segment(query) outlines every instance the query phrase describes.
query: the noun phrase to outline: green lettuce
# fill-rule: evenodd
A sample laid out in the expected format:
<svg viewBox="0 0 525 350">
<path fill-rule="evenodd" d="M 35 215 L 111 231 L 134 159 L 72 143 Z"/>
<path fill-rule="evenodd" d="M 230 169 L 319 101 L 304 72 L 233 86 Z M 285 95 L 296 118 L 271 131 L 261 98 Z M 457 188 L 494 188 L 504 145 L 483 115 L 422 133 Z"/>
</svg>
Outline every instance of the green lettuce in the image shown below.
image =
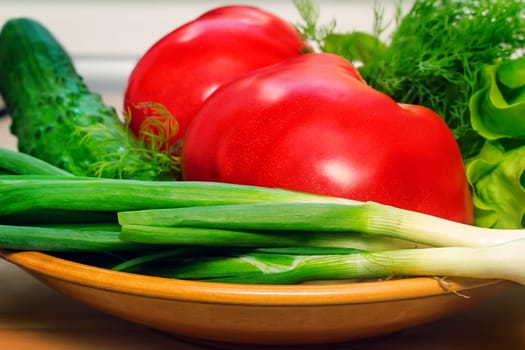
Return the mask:
<svg viewBox="0 0 525 350">
<path fill-rule="evenodd" d="M 475 226 L 499 228 L 521 228 L 523 224 L 523 218 L 525 214 L 525 146 L 520 147 L 507 151 L 498 143 L 486 142 L 479 154 L 468 161 L 466 165 L 467 178 L 471 186 L 475 215 Z"/>
<path fill-rule="evenodd" d="M 471 121 L 473 129 L 487 140 L 478 155 L 466 160 L 466 174 L 472 190 L 475 214 L 475 222 L 477 226 L 500 228 L 520 228 L 524 226 L 525 208 L 525 56 L 512 60 L 501 61 L 486 67 L 485 86 L 471 97 L 470 101 Z"/>
<path fill-rule="evenodd" d="M 486 83 L 485 87 L 474 94 L 470 100 L 471 122 L 473 129 L 486 139 L 491 140 L 506 138 L 525 138 L 525 55 L 520 58 L 513 60 L 507 60 L 486 67 L 485 71 L 486 75 L 485 79 Z"/>
</svg>

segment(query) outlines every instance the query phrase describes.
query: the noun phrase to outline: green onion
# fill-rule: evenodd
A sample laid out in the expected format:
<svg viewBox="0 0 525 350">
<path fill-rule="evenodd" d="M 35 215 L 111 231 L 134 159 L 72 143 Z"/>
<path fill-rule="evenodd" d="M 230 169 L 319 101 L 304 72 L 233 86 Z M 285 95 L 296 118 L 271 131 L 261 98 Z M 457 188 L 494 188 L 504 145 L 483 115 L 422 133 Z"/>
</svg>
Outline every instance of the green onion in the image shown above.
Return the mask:
<svg viewBox="0 0 525 350">
<path fill-rule="evenodd" d="M 195 256 L 199 251 L 194 248 L 181 248 L 177 249 L 164 250 L 159 252 L 155 252 L 148 254 L 141 255 L 124 261 L 112 267 L 113 270 L 120 271 L 132 271 L 137 269 L 137 267 L 142 266 L 149 263 L 154 262 L 168 258 L 181 257 L 186 257 L 190 255 Z"/>
<path fill-rule="evenodd" d="M 0 147 L 0 170 L 5 173 L 18 174 L 42 175 L 74 176 L 68 172 L 39 159 L 24 153 L 14 151 L 3 148 Z"/>
<path fill-rule="evenodd" d="M 231 230 L 298 231 L 331 232 L 359 232 L 364 234 L 386 236 L 433 246 L 480 246 L 497 244 L 516 239 L 525 238 L 525 229 L 508 230 L 502 229 L 487 229 L 459 223 L 425 214 L 397 208 L 372 202 L 354 204 L 320 203 L 276 203 L 215 206 L 119 212 L 118 217 L 120 225 L 182 226 Z"/>
<path fill-rule="evenodd" d="M 192 259 L 167 260 L 166 258 L 181 257 L 180 251 L 156 253 L 133 259 L 117 266 L 118 270 L 130 269 L 137 273 L 154 274 L 158 276 L 191 279 L 231 278 L 236 276 L 250 274 L 249 275 L 279 272 L 283 269 L 288 270 L 296 259 L 295 255 L 345 255 L 363 252 L 359 249 L 343 248 L 324 248 L 300 247 L 260 248 L 248 251 L 225 250 L 213 255 L 202 255 Z"/>
<path fill-rule="evenodd" d="M 13 225 L 32 225 L 58 224 L 87 223 L 117 223 L 117 217 L 116 212 L 102 211 L 61 210 L 55 209 L 32 209 L 25 211 L 7 215 L 0 216 L 0 224 Z"/>
<path fill-rule="evenodd" d="M 191 227 L 168 227 L 133 225 L 123 225 L 121 230 L 120 239 L 131 242 L 161 245 L 179 245 L 218 247 L 284 247 L 297 246 L 301 247 L 350 248 L 366 250 L 383 250 L 388 249 L 415 248 L 419 246 L 415 243 L 386 237 L 373 237 L 354 233 L 332 232 L 292 232 L 260 231 L 245 231 L 207 228 Z"/>
<path fill-rule="evenodd" d="M 158 271 L 169 277 L 204 280 L 218 282 L 261 284 L 289 284 L 315 280 L 359 279 L 372 278 L 385 278 L 415 276 L 440 276 L 494 279 L 505 279 L 525 285 L 524 263 L 525 239 L 521 239 L 494 246 L 480 247 L 461 247 L 406 249 L 375 252 L 356 252 L 351 254 L 311 255 L 284 255 L 248 253 L 234 257 L 219 257 L 197 260 L 193 263 L 171 267 Z"/>
<path fill-rule="evenodd" d="M 0 179 L 0 215 L 7 215 L 37 209 L 50 209 L 96 211 L 109 211 L 140 210 L 144 209 L 234 204 L 280 202 L 319 202 L 352 203 L 352 201 L 344 199 L 277 189 L 209 182 L 172 182 L 87 178 L 73 177 L 25 175 L 2 175 Z"/>
<path fill-rule="evenodd" d="M 209 281 L 226 282 L 230 278 L 235 278 L 240 276 L 253 277 L 262 274 L 258 267 L 253 264 L 246 262 L 243 258 L 233 257 L 227 257 L 215 258 L 211 257 L 209 258 L 200 258 L 193 264 L 182 264 L 174 265 L 170 268 L 161 266 L 156 268 L 155 274 L 158 276 L 173 278 Z M 293 256 L 277 255 L 269 254 L 265 262 L 268 266 L 274 264 L 279 264 L 278 260 L 293 259 Z M 258 284 L 257 279 L 247 283 L 251 283 Z"/>
<path fill-rule="evenodd" d="M 284 246 L 282 247 L 268 247 L 256 248 L 250 249 L 251 252 L 264 253 L 286 255 L 333 255 L 348 254 L 363 251 L 367 251 L 363 248 L 341 247 L 322 247 L 300 246 Z"/>
<path fill-rule="evenodd" d="M 223 281 L 227 282 L 232 278 L 253 278 L 253 280 L 245 283 L 259 283 L 259 280 L 267 275 L 277 274 L 292 269 L 299 256 L 291 255 L 269 254 L 254 252 L 250 252 L 237 256 L 203 257 L 186 264 L 182 263 L 168 267 L 160 267 L 156 269 L 158 275 L 165 277 L 188 279 L 208 280 Z"/>
<path fill-rule="evenodd" d="M 395 276 L 453 276 L 506 279 L 525 284 L 519 269 L 523 264 L 521 257 L 525 247 L 525 230 L 488 229 L 458 223 L 428 215 L 371 202 L 362 202 L 277 189 L 207 182 L 157 182 L 70 177 L 49 174 L 45 175 L 0 175 L 0 220 L 17 218 L 22 225 L 25 217 L 50 215 L 52 222 L 73 213 L 87 216 L 83 224 L 26 226 L 0 225 L 0 248 L 62 252 L 132 252 L 132 258 L 118 264 L 115 269 L 170 277 L 244 283 L 296 283 L 312 280 L 380 278 Z M 98 219 L 118 222 L 88 224 Z"/>
<path fill-rule="evenodd" d="M 144 250 L 149 247 L 142 245 L 123 241 L 118 238 L 120 227 L 115 224 L 85 224 L 83 225 L 57 225 L 41 227 L 31 226 L 0 225 L 0 247 L 4 249 L 25 250 L 54 251 L 81 252 L 97 252 L 131 250 Z"/>
</svg>

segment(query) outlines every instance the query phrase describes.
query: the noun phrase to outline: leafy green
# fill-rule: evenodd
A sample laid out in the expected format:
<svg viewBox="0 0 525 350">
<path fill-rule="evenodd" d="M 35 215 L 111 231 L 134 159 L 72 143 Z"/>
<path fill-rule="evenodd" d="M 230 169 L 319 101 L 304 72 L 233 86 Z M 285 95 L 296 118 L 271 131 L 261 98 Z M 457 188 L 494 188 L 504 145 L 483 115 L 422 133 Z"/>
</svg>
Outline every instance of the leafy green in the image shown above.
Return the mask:
<svg viewBox="0 0 525 350">
<path fill-rule="evenodd" d="M 514 60 L 506 60 L 486 67 L 486 85 L 472 96 L 470 103 L 472 113 L 471 118 L 473 128 L 486 139 L 492 140 L 511 137 L 523 139 L 525 144 L 525 56 Z"/>
<path fill-rule="evenodd" d="M 475 209 L 475 223 L 479 226 L 509 228 L 519 228 L 523 226 L 525 214 L 525 56 L 516 59 L 501 61 L 486 67 L 485 87 L 473 95 L 470 101 L 472 124 L 473 128 L 481 135 L 488 140 L 478 155 L 469 159 L 466 166 L 467 176 L 473 192 L 473 198 Z"/>
<path fill-rule="evenodd" d="M 467 177 L 472 189 L 472 193 L 475 212 L 475 225 L 485 227 L 510 229 L 511 228 L 522 228 L 525 214 L 525 146 L 518 147 L 507 151 L 497 142 L 487 142 L 477 156 L 470 159 L 466 166 Z"/>
<path fill-rule="evenodd" d="M 323 41 L 322 51 L 327 52 L 336 53 L 354 62 L 360 62 L 366 65 L 373 62 L 378 52 L 382 52 L 386 50 L 386 45 L 376 37 L 370 34 L 356 31 L 351 33 L 343 34 L 331 33 L 326 35 Z"/>
</svg>

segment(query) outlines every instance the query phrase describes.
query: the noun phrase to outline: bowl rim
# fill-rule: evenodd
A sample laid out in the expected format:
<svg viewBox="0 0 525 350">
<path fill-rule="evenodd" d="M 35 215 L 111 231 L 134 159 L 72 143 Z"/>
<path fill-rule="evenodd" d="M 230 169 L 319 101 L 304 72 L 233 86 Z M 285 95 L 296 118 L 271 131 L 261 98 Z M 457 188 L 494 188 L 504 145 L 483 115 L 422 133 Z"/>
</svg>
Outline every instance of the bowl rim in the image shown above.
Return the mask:
<svg viewBox="0 0 525 350">
<path fill-rule="evenodd" d="M 464 278 L 446 279 L 446 285 L 437 277 L 420 277 L 364 282 L 345 282 L 314 284 L 280 285 L 233 284 L 227 283 L 193 281 L 135 274 L 107 269 L 68 260 L 37 251 L 12 251 L 0 249 L 0 257 L 30 273 L 38 278 L 51 278 L 88 287 L 132 295 L 190 302 L 232 304 L 252 305 L 297 306 L 357 304 L 417 298 L 454 293 L 461 295 L 470 289 L 484 287 L 506 282 L 507 281 Z"/>
</svg>

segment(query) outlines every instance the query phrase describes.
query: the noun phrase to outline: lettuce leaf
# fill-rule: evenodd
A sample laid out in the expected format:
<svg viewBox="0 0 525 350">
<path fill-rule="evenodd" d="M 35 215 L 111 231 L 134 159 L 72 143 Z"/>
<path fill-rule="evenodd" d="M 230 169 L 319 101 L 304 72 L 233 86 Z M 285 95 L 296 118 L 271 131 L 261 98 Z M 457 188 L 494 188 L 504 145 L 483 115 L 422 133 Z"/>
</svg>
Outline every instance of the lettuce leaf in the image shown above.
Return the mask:
<svg viewBox="0 0 525 350">
<path fill-rule="evenodd" d="M 504 61 L 491 65 L 487 66 L 485 70 L 485 87 L 476 92 L 470 100 L 471 122 L 473 129 L 486 139 L 491 140 L 495 140 L 503 138 L 525 138 L 525 55 L 517 59 Z"/>
<path fill-rule="evenodd" d="M 466 161 L 466 168 L 467 178 L 472 190 L 475 213 L 475 222 L 477 226 L 500 228 L 520 228 L 524 226 L 525 220 L 525 56 L 516 59 L 500 61 L 486 67 L 484 78 L 484 87 L 473 95 L 469 102 L 472 128 L 486 140 L 479 154 Z"/>
<path fill-rule="evenodd" d="M 466 164 L 466 170 L 467 178 L 471 187 L 475 213 L 475 226 L 512 229 L 522 228 L 525 214 L 525 145 L 507 151 L 498 142 L 486 142 L 478 155 L 470 159 Z"/>
</svg>

